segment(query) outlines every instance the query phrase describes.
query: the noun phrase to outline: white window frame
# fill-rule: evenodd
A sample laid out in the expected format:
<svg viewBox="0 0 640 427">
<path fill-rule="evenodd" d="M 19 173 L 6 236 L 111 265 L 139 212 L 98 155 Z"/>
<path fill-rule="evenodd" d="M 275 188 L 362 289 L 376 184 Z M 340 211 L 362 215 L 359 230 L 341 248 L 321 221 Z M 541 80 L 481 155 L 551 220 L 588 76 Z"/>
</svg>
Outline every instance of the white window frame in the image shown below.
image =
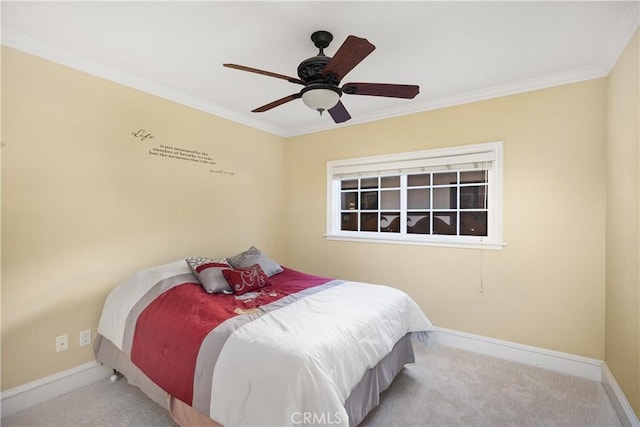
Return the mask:
<svg viewBox="0 0 640 427">
<path fill-rule="evenodd" d="M 327 161 L 327 230 L 325 237 L 329 240 L 407 244 L 471 248 L 501 249 L 506 245 L 503 241 L 503 205 L 502 201 L 503 183 L 503 141 L 492 142 L 395 154 Z M 487 236 L 463 236 L 410 234 L 402 232 L 398 233 L 380 232 L 346 231 L 341 230 L 341 192 L 340 183 L 342 179 L 350 177 L 371 177 L 400 174 L 423 171 L 454 170 L 471 170 L 479 165 L 487 171 L 487 180 L 488 184 L 487 199 L 488 212 L 487 221 Z M 406 213 L 405 206 L 401 206 L 401 216 Z"/>
</svg>

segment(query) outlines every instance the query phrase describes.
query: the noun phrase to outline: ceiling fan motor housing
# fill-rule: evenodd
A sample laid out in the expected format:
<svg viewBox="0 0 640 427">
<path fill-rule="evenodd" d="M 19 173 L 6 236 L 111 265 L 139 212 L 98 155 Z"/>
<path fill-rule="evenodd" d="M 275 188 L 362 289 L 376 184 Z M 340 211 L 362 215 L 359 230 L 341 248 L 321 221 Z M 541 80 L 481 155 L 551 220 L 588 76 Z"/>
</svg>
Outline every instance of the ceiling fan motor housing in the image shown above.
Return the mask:
<svg viewBox="0 0 640 427">
<path fill-rule="evenodd" d="M 316 31 L 311 35 L 311 39 L 319 50 L 318 55 L 304 60 L 299 65 L 297 69 L 298 75 L 306 84 L 315 83 L 326 83 L 335 85 L 339 85 L 339 80 L 336 80 L 334 75 L 326 76 L 322 74 L 324 67 L 329 63 L 332 58 L 325 55 L 324 50 L 330 43 L 333 39 L 332 34 L 327 31 Z"/>
<path fill-rule="evenodd" d="M 319 55 L 304 60 L 299 65 L 297 69 L 298 75 L 305 83 L 323 82 L 327 81 L 322 72 L 327 63 L 331 60 L 331 58 L 323 55 Z"/>
</svg>

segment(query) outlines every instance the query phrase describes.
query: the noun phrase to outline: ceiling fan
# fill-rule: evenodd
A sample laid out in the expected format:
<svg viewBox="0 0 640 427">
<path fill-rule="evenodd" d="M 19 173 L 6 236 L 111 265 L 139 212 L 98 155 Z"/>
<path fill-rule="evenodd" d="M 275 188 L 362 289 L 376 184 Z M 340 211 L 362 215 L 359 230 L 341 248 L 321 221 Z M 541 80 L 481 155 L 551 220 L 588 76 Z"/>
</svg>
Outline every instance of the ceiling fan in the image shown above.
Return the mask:
<svg viewBox="0 0 640 427">
<path fill-rule="evenodd" d="M 292 94 L 255 109 L 251 112 L 264 112 L 288 102 L 300 98 L 310 108 L 319 112 L 328 111 L 335 123 L 341 123 L 351 119 L 350 115 L 340 100 L 341 94 L 356 95 L 363 95 L 413 99 L 419 92 L 419 86 L 403 84 L 373 83 L 349 83 L 339 86 L 341 80 L 357 65 L 375 50 L 375 46 L 365 39 L 349 35 L 332 58 L 327 56 L 323 53 L 333 39 L 332 34 L 327 31 L 316 31 L 311 35 L 311 39 L 320 52 L 316 56 L 306 59 L 299 64 L 297 70 L 299 78 L 289 76 L 240 65 L 227 63 L 222 66 L 286 80 L 292 83 L 299 84 L 304 86 L 299 93 Z"/>
</svg>

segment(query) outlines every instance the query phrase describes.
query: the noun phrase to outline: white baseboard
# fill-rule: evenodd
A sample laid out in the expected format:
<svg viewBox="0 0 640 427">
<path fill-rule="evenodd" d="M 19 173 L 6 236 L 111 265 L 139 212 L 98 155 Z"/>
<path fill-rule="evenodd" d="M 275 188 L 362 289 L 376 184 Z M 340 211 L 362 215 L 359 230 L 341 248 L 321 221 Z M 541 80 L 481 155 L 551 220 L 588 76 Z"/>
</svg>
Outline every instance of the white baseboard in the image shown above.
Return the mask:
<svg viewBox="0 0 640 427">
<path fill-rule="evenodd" d="M 602 383 L 624 427 L 640 427 L 640 423 L 614 377 L 604 362 L 580 356 L 496 339 L 449 329 L 437 327 L 435 337 L 437 343 L 550 370 L 584 378 Z M 0 396 L 2 418 L 110 376 L 112 370 L 93 361 L 2 392 Z"/>
<path fill-rule="evenodd" d="M 536 366 L 542 368 L 599 382 L 602 382 L 602 361 L 581 356 L 530 346 L 444 328 L 436 327 L 436 342 L 444 345 L 463 349 L 532 366 Z"/>
<path fill-rule="evenodd" d="M 602 373 L 603 377 L 602 382 L 606 392 L 612 403 L 621 422 L 624 427 L 640 427 L 640 421 L 634 412 L 631 406 L 612 373 L 605 362 L 602 367 Z"/>
<path fill-rule="evenodd" d="M 601 382 L 621 422 L 624 427 L 640 427 L 640 422 L 612 373 L 603 361 L 566 353 L 529 346 L 449 329 L 436 327 L 435 343 L 458 348 L 550 370 L 591 380 Z"/>
<path fill-rule="evenodd" d="M 1 406 L 1 416 L 5 417 L 27 408 L 31 407 L 99 380 L 110 376 L 112 370 L 93 361 L 19 386 L 2 392 L 0 396 Z"/>
</svg>

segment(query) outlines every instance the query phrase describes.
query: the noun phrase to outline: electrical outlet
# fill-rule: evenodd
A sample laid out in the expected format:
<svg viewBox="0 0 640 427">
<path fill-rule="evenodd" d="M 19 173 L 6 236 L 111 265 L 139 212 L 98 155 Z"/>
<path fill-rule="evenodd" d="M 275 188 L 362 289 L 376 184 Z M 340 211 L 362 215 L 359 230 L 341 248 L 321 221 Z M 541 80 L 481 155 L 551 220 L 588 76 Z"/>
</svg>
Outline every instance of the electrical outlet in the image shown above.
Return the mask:
<svg viewBox="0 0 640 427">
<path fill-rule="evenodd" d="M 68 335 L 67 334 L 56 337 L 56 352 L 60 352 L 68 350 L 68 344 L 69 346 L 68 339 Z"/>
<path fill-rule="evenodd" d="M 87 329 L 87 330 L 80 331 L 79 338 L 79 346 L 86 346 L 91 344 L 92 336 L 91 329 Z"/>
</svg>

